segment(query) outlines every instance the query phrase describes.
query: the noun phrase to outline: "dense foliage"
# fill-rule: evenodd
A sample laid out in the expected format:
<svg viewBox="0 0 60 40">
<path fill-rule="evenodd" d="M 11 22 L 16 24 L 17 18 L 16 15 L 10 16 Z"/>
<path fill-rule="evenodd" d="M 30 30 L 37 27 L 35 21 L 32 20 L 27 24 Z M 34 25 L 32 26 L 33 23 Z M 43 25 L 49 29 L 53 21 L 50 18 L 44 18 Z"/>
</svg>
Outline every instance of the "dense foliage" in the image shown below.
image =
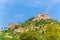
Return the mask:
<svg viewBox="0 0 60 40">
<path fill-rule="evenodd" d="M 15 28 L 11 29 L 9 27 L 8 30 L 3 30 L 3 31 L 0 31 L 0 40 L 60 40 L 60 22 L 57 21 L 55 20 L 49 19 L 49 20 L 39 20 L 39 21 L 32 21 L 33 18 L 30 19 L 21 25 L 20 23 Z M 19 29 L 18 31 L 14 31 L 18 29 Z M 20 29 L 19 28 L 20 28 Z M 18 32 L 19 31 L 19 32 Z"/>
</svg>

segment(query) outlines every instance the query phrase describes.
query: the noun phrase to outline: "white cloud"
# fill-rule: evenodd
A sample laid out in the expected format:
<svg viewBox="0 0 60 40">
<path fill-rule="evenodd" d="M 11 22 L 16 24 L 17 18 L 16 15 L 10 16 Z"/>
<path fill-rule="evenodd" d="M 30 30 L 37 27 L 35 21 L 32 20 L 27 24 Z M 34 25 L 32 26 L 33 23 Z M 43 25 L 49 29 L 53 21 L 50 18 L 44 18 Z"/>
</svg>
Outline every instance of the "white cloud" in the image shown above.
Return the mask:
<svg viewBox="0 0 60 40">
<path fill-rule="evenodd" d="M 15 17 L 24 17 L 24 14 L 17 14 L 15 15 L 13 16 Z"/>
<path fill-rule="evenodd" d="M 15 17 L 14 18 L 23 20 L 27 18 L 25 16 L 27 15 L 24 14 L 17 14 L 13 16 Z"/>
<path fill-rule="evenodd" d="M 0 0 L 0 9 L 4 10 L 5 6 L 3 5 L 8 4 L 14 5 L 12 4 L 18 3 L 22 5 L 25 5 L 31 7 L 36 7 L 40 8 L 43 7 L 47 7 L 45 14 L 46 13 L 50 10 L 51 7 L 55 5 L 55 4 L 60 2 L 60 0 Z"/>
<path fill-rule="evenodd" d="M 0 5 L 1 3 L 4 4 L 2 3 L 6 4 L 5 3 L 9 4 L 13 5 L 11 4 L 18 3 L 24 5 L 26 5 L 32 7 L 39 7 L 52 5 L 53 3 L 60 2 L 60 0 L 0 0 Z"/>
<path fill-rule="evenodd" d="M 6 3 L 8 1 L 6 0 L 0 0 L 0 3 Z"/>
<path fill-rule="evenodd" d="M 45 14 L 46 13 L 50 10 L 50 8 L 56 4 L 56 3 L 60 2 L 60 0 L 0 0 L 0 14 L 2 14 L 2 13 L 5 14 L 5 13 L 3 13 L 5 8 L 6 8 L 5 5 L 5 4 L 9 4 L 13 5 L 13 4 L 17 3 L 31 7 L 35 7 L 38 8 L 36 7 L 42 8 L 40 7 L 44 8 L 42 7 L 47 7 Z M 19 15 L 15 15 L 15 17 L 23 17 L 25 15 L 23 14 L 17 14 Z"/>
<path fill-rule="evenodd" d="M 60 2 L 60 0 L 53 0 L 53 3 L 48 5 L 46 6 L 48 6 L 45 12 L 45 13 L 49 13 L 48 12 L 52 7 Z"/>
<path fill-rule="evenodd" d="M 54 4 L 54 0 L 21 0 L 20 4 L 26 5 L 32 7 L 39 7 L 48 6 L 52 4 L 53 2 Z"/>
</svg>

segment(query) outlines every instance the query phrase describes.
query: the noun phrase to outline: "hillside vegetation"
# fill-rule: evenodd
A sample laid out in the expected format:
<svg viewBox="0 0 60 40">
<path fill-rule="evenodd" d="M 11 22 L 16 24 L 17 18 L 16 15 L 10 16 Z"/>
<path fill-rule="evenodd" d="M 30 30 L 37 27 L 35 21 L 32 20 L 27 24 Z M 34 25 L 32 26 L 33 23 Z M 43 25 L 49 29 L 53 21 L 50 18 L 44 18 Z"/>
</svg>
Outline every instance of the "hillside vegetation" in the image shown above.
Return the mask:
<svg viewBox="0 0 60 40">
<path fill-rule="evenodd" d="M 9 27 L 8 30 L 6 30 L 0 31 L 0 40 L 60 40 L 60 22 L 59 22 L 56 20 L 51 19 L 43 20 L 45 19 L 35 20 L 34 21 L 32 20 L 36 17 L 33 17 L 29 19 L 29 20 L 22 24 L 19 23 L 13 27 L 14 28 L 7 26 Z"/>
</svg>

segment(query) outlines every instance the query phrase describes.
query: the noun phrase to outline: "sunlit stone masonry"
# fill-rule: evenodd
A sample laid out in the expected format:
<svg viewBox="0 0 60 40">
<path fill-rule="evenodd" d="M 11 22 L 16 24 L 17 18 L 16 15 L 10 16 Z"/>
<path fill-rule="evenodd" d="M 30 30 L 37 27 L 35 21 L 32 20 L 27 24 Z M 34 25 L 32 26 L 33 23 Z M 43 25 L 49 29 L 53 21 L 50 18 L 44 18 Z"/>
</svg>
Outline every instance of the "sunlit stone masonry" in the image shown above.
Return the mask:
<svg viewBox="0 0 60 40">
<path fill-rule="evenodd" d="M 37 20 L 38 21 L 42 19 L 45 20 L 51 19 L 50 18 L 48 14 L 39 14 L 38 16 L 33 19 L 33 21 Z"/>
</svg>

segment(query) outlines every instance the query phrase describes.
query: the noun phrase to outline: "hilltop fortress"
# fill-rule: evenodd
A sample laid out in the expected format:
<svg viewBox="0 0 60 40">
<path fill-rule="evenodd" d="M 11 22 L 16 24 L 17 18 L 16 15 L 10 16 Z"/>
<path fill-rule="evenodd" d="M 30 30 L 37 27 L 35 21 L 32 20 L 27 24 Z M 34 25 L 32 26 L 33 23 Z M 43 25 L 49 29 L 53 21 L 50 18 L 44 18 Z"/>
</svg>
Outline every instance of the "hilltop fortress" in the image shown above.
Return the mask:
<svg viewBox="0 0 60 40">
<path fill-rule="evenodd" d="M 44 19 L 42 20 L 46 20 L 50 19 L 49 15 L 47 14 L 39 14 L 38 16 L 33 19 L 33 21 L 37 20 L 38 21 Z"/>
<path fill-rule="evenodd" d="M 49 15 L 47 14 L 39 14 L 39 15 L 33 18 L 32 21 L 36 21 L 37 20 L 38 21 L 44 19 L 42 20 L 46 20 L 50 19 Z M 19 24 L 15 24 L 11 23 L 9 24 L 9 28 L 13 28 L 17 26 Z"/>
</svg>

